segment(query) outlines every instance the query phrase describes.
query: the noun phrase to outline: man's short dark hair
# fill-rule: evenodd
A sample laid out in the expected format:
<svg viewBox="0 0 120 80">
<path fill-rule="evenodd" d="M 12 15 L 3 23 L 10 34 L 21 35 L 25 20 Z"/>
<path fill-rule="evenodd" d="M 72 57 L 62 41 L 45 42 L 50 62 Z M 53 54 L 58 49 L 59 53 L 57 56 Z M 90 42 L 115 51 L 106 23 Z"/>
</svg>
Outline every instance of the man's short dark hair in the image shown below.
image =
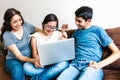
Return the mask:
<svg viewBox="0 0 120 80">
<path fill-rule="evenodd" d="M 87 21 L 88 19 L 92 19 L 93 13 L 93 11 L 91 7 L 85 6 L 83 6 L 79 8 L 75 11 L 75 16 L 77 17 L 81 17 Z"/>
</svg>

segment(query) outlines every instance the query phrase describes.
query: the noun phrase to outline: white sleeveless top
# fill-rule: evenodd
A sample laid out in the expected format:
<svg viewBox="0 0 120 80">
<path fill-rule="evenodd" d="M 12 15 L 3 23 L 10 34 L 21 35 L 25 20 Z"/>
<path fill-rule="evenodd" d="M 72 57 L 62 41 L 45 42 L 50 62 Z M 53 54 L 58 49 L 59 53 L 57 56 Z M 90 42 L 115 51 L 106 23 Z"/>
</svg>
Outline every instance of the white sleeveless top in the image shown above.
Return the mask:
<svg viewBox="0 0 120 80">
<path fill-rule="evenodd" d="M 51 42 L 53 42 L 57 41 L 61 39 L 60 32 L 58 31 L 54 31 L 50 37 L 47 41 L 43 39 L 39 33 L 37 32 L 32 35 L 33 36 L 35 37 L 37 41 L 37 45 L 43 44 Z"/>
</svg>

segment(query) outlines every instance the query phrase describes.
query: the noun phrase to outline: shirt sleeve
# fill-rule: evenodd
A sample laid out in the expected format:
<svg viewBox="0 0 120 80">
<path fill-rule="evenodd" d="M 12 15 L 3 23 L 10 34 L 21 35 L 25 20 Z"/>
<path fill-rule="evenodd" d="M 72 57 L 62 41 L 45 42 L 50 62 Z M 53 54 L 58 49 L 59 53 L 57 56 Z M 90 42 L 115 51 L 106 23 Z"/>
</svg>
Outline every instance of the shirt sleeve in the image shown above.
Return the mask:
<svg viewBox="0 0 120 80">
<path fill-rule="evenodd" d="M 4 46 L 7 47 L 13 44 L 15 44 L 12 37 L 10 32 L 6 31 L 8 32 L 6 32 L 3 34 Z"/>
<path fill-rule="evenodd" d="M 109 44 L 113 42 L 113 41 L 108 35 L 104 29 L 101 28 L 97 30 L 100 30 L 98 31 L 99 39 L 100 44 L 104 47 L 108 46 Z"/>
<path fill-rule="evenodd" d="M 23 26 L 28 33 L 34 33 L 35 31 L 36 26 L 35 28 L 35 26 L 29 23 L 25 22 L 23 25 Z"/>
</svg>

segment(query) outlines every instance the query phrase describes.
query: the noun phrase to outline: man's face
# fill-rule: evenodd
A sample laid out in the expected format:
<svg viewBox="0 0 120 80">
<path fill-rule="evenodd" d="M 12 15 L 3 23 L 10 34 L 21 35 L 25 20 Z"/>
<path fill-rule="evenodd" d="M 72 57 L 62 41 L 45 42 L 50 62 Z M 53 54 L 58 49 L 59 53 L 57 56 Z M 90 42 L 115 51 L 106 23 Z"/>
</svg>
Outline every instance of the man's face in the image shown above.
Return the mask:
<svg viewBox="0 0 120 80">
<path fill-rule="evenodd" d="M 86 20 L 81 17 L 75 17 L 75 24 L 77 25 L 78 29 L 86 29 L 88 26 L 89 28 L 90 20 L 84 21 Z"/>
</svg>

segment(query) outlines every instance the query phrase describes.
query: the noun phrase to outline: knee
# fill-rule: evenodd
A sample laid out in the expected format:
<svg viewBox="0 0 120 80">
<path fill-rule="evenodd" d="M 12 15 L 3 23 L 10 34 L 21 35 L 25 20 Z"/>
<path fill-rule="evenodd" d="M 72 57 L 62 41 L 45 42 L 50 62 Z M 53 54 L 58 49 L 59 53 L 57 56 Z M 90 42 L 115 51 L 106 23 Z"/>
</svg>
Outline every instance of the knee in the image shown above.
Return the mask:
<svg viewBox="0 0 120 80">
<path fill-rule="evenodd" d="M 24 71 L 26 72 L 27 71 L 31 71 L 31 65 L 33 64 L 29 63 L 24 63 L 23 66 Z"/>
<path fill-rule="evenodd" d="M 24 80 L 25 76 L 23 71 L 23 67 L 21 66 L 17 66 L 13 68 L 12 71 L 11 76 L 12 80 Z M 17 74 L 17 75 L 16 76 L 16 74 Z"/>
<path fill-rule="evenodd" d="M 62 68 L 67 68 L 69 66 L 69 62 L 59 62 L 61 63 L 57 63 L 57 67 Z"/>
<path fill-rule="evenodd" d="M 84 80 L 86 77 L 86 80 L 102 80 L 103 74 L 102 69 L 97 69 L 89 67 L 88 66 L 85 70 L 85 71 L 82 72 L 78 80 Z M 94 77 L 93 78 L 93 76 L 94 76 Z"/>
<path fill-rule="evenodd" d="M 37 68 L 31 63 L 24 63 L 23 67 L 24 73 L 28 76 L 33 76 L 37 74 L 39 74 L 45 70 L 44 68 Z"/>
<path fill-rule="evenodd" d="M 24 63 L 23 68 L 24 73 L 29 76 L 30 76 L 34 75 L 33 74 L 32 75 L 33 71 L 32 67 L 35 66 L 30 63 Z"/>
<path fill-rule="evenodd" d="M 12 67 L 12 73 L 17 74 L 23 74 L 23 66 L 21 65 L 17 65 L 16 67 L 15 65 L 13 69 Z"/>
</svg>

